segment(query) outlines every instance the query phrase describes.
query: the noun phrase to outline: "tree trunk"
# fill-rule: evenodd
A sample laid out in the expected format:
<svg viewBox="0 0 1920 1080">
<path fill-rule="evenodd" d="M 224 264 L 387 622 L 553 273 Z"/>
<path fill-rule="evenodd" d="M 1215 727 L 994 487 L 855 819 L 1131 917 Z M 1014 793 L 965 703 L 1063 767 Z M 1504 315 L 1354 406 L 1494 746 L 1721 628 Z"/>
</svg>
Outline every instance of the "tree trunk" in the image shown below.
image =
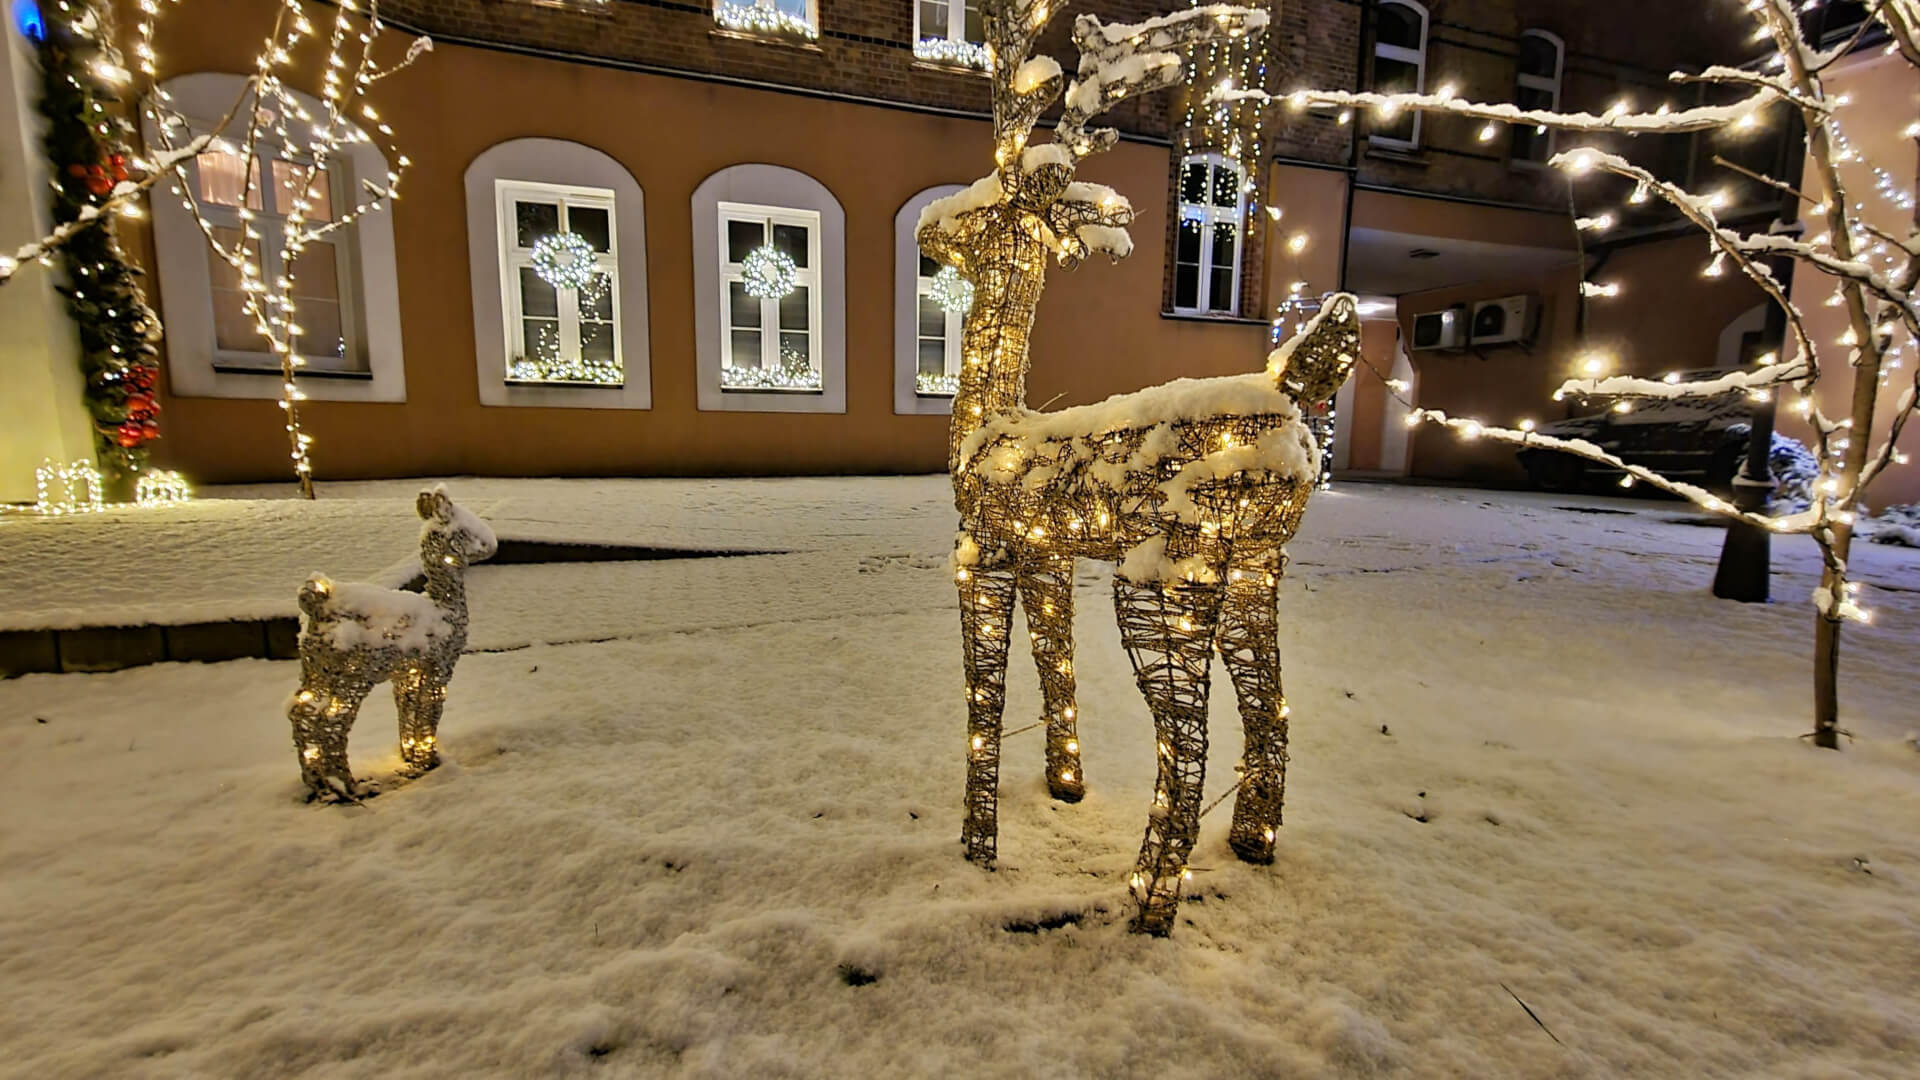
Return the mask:
<svg viewBox="0 0 1920 1080">
<path fill-rule="evenodd" d="M 1839 749 L 1837 690 L 1841 621 L 1819 612 L 1816 616 L 1814 664 L 1814 693 L 1815 725 L 1812 739 L 1817 747 Z"/>
</svg>

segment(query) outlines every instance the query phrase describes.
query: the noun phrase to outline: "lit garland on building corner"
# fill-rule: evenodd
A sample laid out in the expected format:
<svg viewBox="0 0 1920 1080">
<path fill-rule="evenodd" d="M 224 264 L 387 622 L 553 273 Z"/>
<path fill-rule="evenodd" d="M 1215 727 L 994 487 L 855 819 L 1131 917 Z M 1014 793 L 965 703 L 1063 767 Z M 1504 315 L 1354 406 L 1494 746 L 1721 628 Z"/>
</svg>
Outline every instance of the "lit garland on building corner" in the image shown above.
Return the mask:
<svg viewBox="0 0 1920 1080">
<path fill-rule="evenodd" d="M 791 257 L 768 244 L 749 253 L 742 263 L 743 286 L 748 295 L 763 299 L 780 299 L 792 292 L 797 284 L 797 267 Z"/>
<path fill-rule="evenodd" d="M 242 157 L 241 215 L 244 222 L 267 143 L 301 154 L 306 160 L 293 162 L 286 188 L 293 206 L 285 216 L 283 272 L 265 281 L 255 247 L 263 235 L 249 224 L 242 243 L 224 244 L 200 204 L 200 195 L 185 157 L 175 158 L 173 194 L 181 198 L 214 256 L 229 264 L 241 280 L 244 309 L 281 367 L 281 400 L 291 459 L 302 496 L 313 499 L 311 437 L 301 428 L 299 403 L 307 398 L 294 381 L 303 363 L 292 270 L 307 245 L 398 198 L 398 183 L 411 162 L 392 142 L 393 131 L 366 98 L 373 84 L 408 67 L 433 46 L 428 37 L 413 38 L 400 61 L 382 69 L 374 63 L 375 47 L 386 27 L 377 15 L 377 0 L 337 0 L 317 94 L 323 115 L 313 115 L 283 78 L 303 51 L 301 39 L 318 36 L 306 12 L 311 0 L 280 0 L 273 25 L 240 97 L 214 131 L 216 149 Z M 357 177 L 361 200 L 323 222 L 309 222 L 316 187 L 349 146 L 373 141 L 367 128 L 383 137 L 387 158 L 396 162 L 382 178 Z M 171 157 L 196 137 L 187 118 L 177 111 L 168 92 L 155 86 L 144 109 L 163 157 Z M 152 81 L 159 67 L 154 41 L 161 0 L 140 0 L 135 50 L 141 75 Z M 230 126 L 242 130 L 237 143 L 227 134 Z"/>
<path fill-rule="evenodd" d="M 914 54 L 917 59 L 932 63 L 974 68 L 986 71 L 991 69 L 991 54 L 983 44 L 959 39 L 929 37 L 918 40 L 914 46 Z"/>
<path fill-rule="evenodd" d="M 773 8 L 750 4 L 723 2 L 715 9 L 714 18 L 716 23 L 727 29 L 749 33 L 794 36 L 810 41 L 817 40 L 819 33 L 813 23 L 803 18 L 799 18 Z"/>
<path fill-rule="evenodd" d="M 61 290 L 79 334 L 84 399 L 92 420 L 101 472 L 93 477 L 92 500 L 129 501 L 148 456 L 147 445 L 159 436 L 156 384 L 159 371 L 156 347 L 160 326 L 139 285 L 140 271 L 129 263 L 118 242 L 112 215 L 101 211 L 130 173 L 132 126 L 120 110 L 122 98 L 115 86 L 128 80 L 116 50 L 112 9 L 74 0 L 59 3 L 37 39 L 44 82 L 38 108 L 47 121 L 43 143 L 52 173 L 52 220 L 59 226 L 97 215 L 98 224 L 73 234 L 59 251 L 67 282 Z M 123 217 L 141 216 L 136 202 L 123 200 L 117 207 Z"/>
</svg>

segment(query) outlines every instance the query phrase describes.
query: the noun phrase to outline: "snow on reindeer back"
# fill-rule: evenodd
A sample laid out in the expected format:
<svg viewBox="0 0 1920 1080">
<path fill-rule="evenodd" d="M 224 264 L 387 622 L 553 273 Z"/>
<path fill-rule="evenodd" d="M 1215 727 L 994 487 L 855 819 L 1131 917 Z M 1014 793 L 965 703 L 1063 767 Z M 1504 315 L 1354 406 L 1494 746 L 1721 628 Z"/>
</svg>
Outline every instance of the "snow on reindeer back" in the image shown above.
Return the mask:
<svg viewBox="0 0 1920 1080">
<path fill-rule="evenodd" d="M 451 635 L 452 629 L 440 608 L 425 594 L 395 590 L 368 583 L 336 583 L 316 573 L 313 580 L 325 583 L 325 601 L 317 614 L 303 615 L 303 633 L 323 635 L 335 650 L 395 646 L 410 652 L 428 649 L 433 639 Z"/>
</svg>

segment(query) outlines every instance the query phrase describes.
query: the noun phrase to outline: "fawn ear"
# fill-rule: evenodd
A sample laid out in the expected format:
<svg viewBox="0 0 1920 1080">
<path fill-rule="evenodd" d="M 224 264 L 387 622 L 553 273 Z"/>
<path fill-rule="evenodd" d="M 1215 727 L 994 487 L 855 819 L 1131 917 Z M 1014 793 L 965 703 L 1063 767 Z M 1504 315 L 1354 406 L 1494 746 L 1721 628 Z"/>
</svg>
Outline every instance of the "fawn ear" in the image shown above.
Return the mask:
<svg viewBox="0 0 1920 1080">
<path fill-rule="evenodd" d="M 1318 314 L 1270 355 L 1268 371 L 1280 380 L 1282 388 L 1304 407 L 1312 407 L 1331 398 L 1346 381 L 1359 357 L 1361 346 L 1357 301 L 1351 294 L 1339 293 L 1328 297 Z"/>
<path fill-rule="evenodd" d="M 419 492 L 416 505 L 418 516 L 425 520 L 431 520 L 437 518 L 446 519 L 451 503 L 442 486 Z"/>
</svg>

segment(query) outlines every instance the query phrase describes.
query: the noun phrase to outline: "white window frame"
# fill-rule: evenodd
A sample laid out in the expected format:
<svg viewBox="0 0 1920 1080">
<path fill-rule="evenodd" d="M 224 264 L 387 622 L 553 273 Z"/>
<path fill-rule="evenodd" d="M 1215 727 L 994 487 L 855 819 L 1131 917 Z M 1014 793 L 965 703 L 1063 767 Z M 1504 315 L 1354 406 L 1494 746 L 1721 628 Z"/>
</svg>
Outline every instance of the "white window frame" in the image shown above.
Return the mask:
<svg viewBox="0 0 1920 1080">
<path fill-rule="evenodd" d="M 280 160 L 302 170 L 311 165 L 311 156 L 287 152 L 285 147 L 267 138 L 258 139 L 253 164 L 258 179 L 254 191 L 260 205 L 245 209 L 205 199 L 200 157 L 223 152 L 210 149 L 187 162 L 187 170 L 200 193 L 195 199 L 208 226 L 258 234 L 258 268 L 261 281 L 275 281 L 286 272 L 285 241 L 287 208 L 281 205 L 285 195 L 273 178 L 273 163 Z M 356 249 L 351 228 L 340 228 L 311 240 L 335 249 L 336 287 L 346 356 L 298 352 L 300 371 L 364 377 L 369 374 L 360 362 L 365 350 L 359 323 L 360 300 L 353 261 Z M 281 364 L 264 337 L 255 336 L 256 349 L 221 348 L 216 337 L 213 358 L 215 370 L 240 374 L 266 373 L 278 377 Z M 353 193 L 342 188 L 337 175 L 343 160 L 337 155 L 326 164 L 324 181 L 332 213 L 342 213 Z M 213 125 L 211 120 L 194 123 L 195 130 Z M 236 161 L 244 161 L 244 153 L 230 153 Z M 315 341 L 311 336 L 300 337 L 301 345 Z"/>
<path fill-rule="evenodd" d="M 768 12 L 779 13 L 779 8 L 775 0 L 714 0 L 713 10 L 716 21 L 725 29 L 737 33 L 763 33 L 779 35 L 782 31 L 772 27 L 763 28 L 733 25 L 722 19 L 726 9 L 764 9 Z M 818 33 L 820 25 L 819 0 L 805 0 L 805 21 L 815 37 Z"/>
<path fill-rule="evenodd" d="M 951 184 L 928 188 L 908 199 L 895 216 L 895 325 L 894 412 L 898 415 L 951 415 L 951 396 L 919 394 L 917 386 L 918 360 L 918 304 L 931 279 L 919 275 L 920 251 L 915 232 L 922 210 L 936 200 L 963 190 L 965 185 Z M 964 316 L 948 313 L 948 369 L 957 373 L 960 369 L 960 337 Z"/>
<path fill-rule="evenodd" d="M 497 144 L 480 153 L 468 167 L 464 178 L 476 367 L 481 405 L 644 410 L 651 407 L 649 315 L 645 203 L 642 189 L 625 167 L 604 152 L 576 142 L 546 138 L 519 138 Z M 619 387 L 585 384 L 507 382 L 509 363 L 520 333 L 509 289 L 513 282 L 501 253 L 513 222 L 503 210 L 502 187 L 523 186 L 613 193 L 612 246 L 618 257 L 618 275 L 614 284 L 616 356 L 622 366 L 623 382 Z"/>
<path fill-rule="evenodd" d="M 594 254 L 595 269 L 607 278 L 612 311 L 613 360 L 624 372 L 618 330 L 620 324 L 618 215 L 615 196 L 612 190 L 581 185 L 567 185 L 504 179 L 495 180 L 499 228 L 497 256 L 501 262 L 503 305 L 506 315 L 506 360 L 509 372 L 524 340 L 524 295 L 518 286 L 519 270 L 532 267 L 532 249 L 519 247 L 513 205 L 519 201 L 558 203 L 561 231 L 570 231 L 569 212 L 574 208 L 605 210 L 609 223 L 609 252 Z M 581 347 L 582 322 L 577 290 L 556 290 L 559 342 L 563 359 L 577 360 Z M 563 383 L 543 383 L 539 385 L 568 385 Z"/>
<path fill-rule="evenodd" d="M 722 339 L 721 368 L 730 366 L 733 325 L 729 296 L 732 284 L 745 281 L 743 264 L 727 258 L 729 225 L 735 222 L 764 224 L 763 243 L 772 244 L 772 228 L 779 225 L 805 228 L 808 240 L 807 266 L 795 270 L 795 287 L 807 289 L 808 311 L 808 358 L 814 371 L 823 373 L 821 352 L 822 336 L 821 320 L 822 306 L 820 237 L 822 230 L 818 211 L 721 201 L 717 205 L 716 219 L 722 298 L 719 314 Z M 781 336 L 792 332 L 780 326 L 781 298 L 758 298 L 760 308 L 761 368 L 781 367 Z M 792 389 L 724 388 L 727 393 L 816 394 L 824 392 L 824 373 L 821 389 Z"/>
<path fill-rule="evenodd" d="M 276 400 L 283 394 L 278 365 L 251 351 L 219 350 L 216 342 L 208 246 L 192 210 L 181 204 L 186 195 L 176 182 L 169 187 L 175 197 L 151 199 L 156 260 L 170 387 L 177 396 Z M 351 226 L 334 231 L 343 320 L 351 345 L 366 360 L 364 369 L 345 370 L 331 357 L 311 357 L 301 368 L 300 391 L 314 400 L 402 402 L 406 400 L 392 208 L 358 216 Z M 244 90 L 245 76 L 204 72 L 178 76 L 162 84 L 172 109 L 189 118 L 224 116 Z M 375 142 L 354 128 L 327 171 L 334 214 L 346 213 L 362 179 L 384 181 L 391 166 Z M 240 209 L 202 204 L 210 222 L 238 226 Z M 143 110 L 146 145 L 161 145 L 150 110 Z M 320 116 L 325 106 L 308 95 L 289 91 L 301 106 Z M 235 119 L 224 134 L 235 143 L 243 137 L 244 119 Z M 263 211 L 254 211 L 256 231 L 267 232 L 273 224 Z M 198 183 L 198 162 L 187 165 L 188 180 Z M 271 188 L 271 166 L 263 162 L 264 188 Z M 263 208 L 271 205 L 272 191 L 262 190 Z"/>
<path fill-rule="evenodd" d="M 1247 238 L 1246 205 L 1246 176 L 1240 163 L 1219 152 L 1210 151 L 1186 155 L 1182 160 L 1176 179 L 1176 194 L 1180 193 L 1186 169 L 1190 164 L 1205 163 L 1208 167 L 1206 194 L 1209 201 L 1203 204 L 1179 202 L 1177 222 L 1196 221 L 1201 225 L 1200 271 L 1195 306 L 1181 306 L 1177 303 L 1178 247 L 1177 231 L 1174 251 L 1176 314 L 1239 315 L 1241 274 Z M 1223 310 L 1207 306 L 1215 268 L 1212 259 L 1214 240 L 1214 225 L 1223 222 L 1235 224 L 1238 230 L 1232 267 L 1232 285 L 1229 308 Z M 1232 210 L 1214 205 L 1210 202 L 1218 169 L 1230 169 L 1238 178 L 1235 185 L 1236 203 Z"/>
<path fill-rule="evenodd" d="M 976 40 L 966 36 L 966 16 L 969 5 L 984 18 L 981 0 L 938 0 L 948 5 L 947 24 L 944 28 L 929 28 L 922 25 L 921 0 L 908 0 L 913 10 L 913 36 L 915 57 L 925 62 L 985 69 L 989 66 L 985 49 L 984 26 L 982 22 L 982 39 Z M 947 43 L 957 43 L 976 47 L 972 49 L 960 48 Z M 943 51 L 957 55 L 942 55 Z"/>
<path fill-rule="evenodd" d="M 719 170 L 698 185 L 691 199 L 695 312 L 696 386 L 698 408 L 703 411 L 798 412 L 842 413 L 846 411 L 846 229 L 844 209 L 822 183 L 798 170 L 763 164 L 741 164 Z M 810 298 L 810 332 L 816 335 L 813 355 L 822 377 L 820 392 L 766 392 L 723 389 L 719 372 L 731 346 L 726 334 L 723 233 L 718 221 L 721 203 L 816 212 L 820 228 L 810 236 L 810 268 L 817 283 Z"/>
<path fill-rule="evenodd" d="M 1565 60 L 1565 47 L 1563 39 L 1551 32 L 1537 29 L 1527 29 L 1521 35 L 1523 44 L 1526 38 L 1539 38 L 1554 47 L 1554 72 L 1551 78 L 1518 71 L 1516 77 L 1516 87 L 1548 91 L 1550 95 L 1548 109 L 1558 111 L 1560 106 Z M 1512 158 L 1514 164 L 1524 167 L 1544 168 L 1554 153 L 1558 133 L 1549 128 L 1544 133 L 1546 140 L 1546 154 L 1541 160 Z"/>
<path fill-rule="evenodd" d="M 1383 59 L 1414 65 L 1417 71 L 1415 93 L 1424 93 L 1429 29 L 1429 14 L 1426 7 L 1412 0 L 1384 0 L 1380 8 L 1399 7 L 1406 8 L 1418 15 L 1420 28 L 1419 45 L 1418 50 L 1380 42 L 1376 33 L 1373 55 L 1376 60 Z M 1404 140 L 1392 136 L 1370 133 L 1369 140 L 1372 145 L 1404 150 L 1417 150 L 1420 144 L 1423 116 L 1418 112 L 1413 112 L 1411 140 Z M 1374 81 L 1377 87 L 1377 72 Z"/>
</svg>

